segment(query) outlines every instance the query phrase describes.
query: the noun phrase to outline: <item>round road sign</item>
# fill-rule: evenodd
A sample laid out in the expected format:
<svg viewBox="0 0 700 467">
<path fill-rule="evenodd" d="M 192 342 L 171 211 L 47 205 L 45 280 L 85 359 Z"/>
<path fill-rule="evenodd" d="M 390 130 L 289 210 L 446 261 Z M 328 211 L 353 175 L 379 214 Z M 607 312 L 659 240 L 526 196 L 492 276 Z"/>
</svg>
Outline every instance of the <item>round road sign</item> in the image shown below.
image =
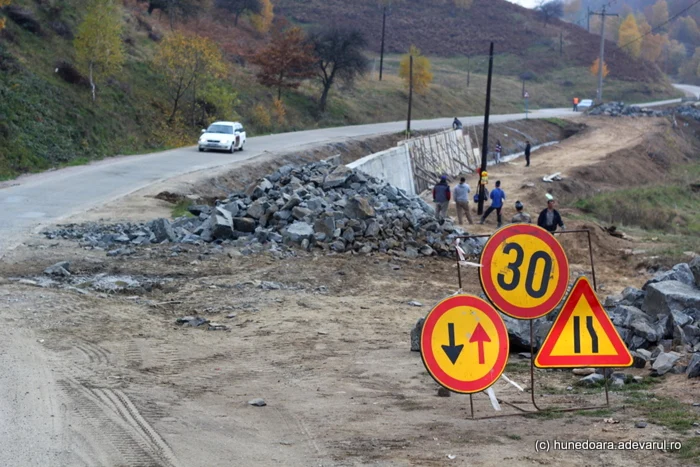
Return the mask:
<svg viewBox="0 0 700 467">
<path fill-rule="evenodd" d="M 566 294 L 569 275 L 569 267 L 566 255 L 561 245 L 550 233 L 539 227 L 527 224 L 514 224 L 498 230 L 488 241 L 484 247 L 481 258 L 480 278 L 483 290 L 496 308 L 517 319 L 532 319 L 544 316 L 553 310 Z"/>
<path fill-rule="evenodd" d="M 426 368 L 433 378 L 441 385 L 457 393 L 475 393 L 487 389 L 498 379 L 504 370 L 508 359 L 509 341 L 506 326 L 501 316 L 489 303 L 477 297 L 466 295 L 458 295 L 447 298 L 435 306 L 428 315 L 423 325 L 421 336 L 421 355 Z"/>
</svg>

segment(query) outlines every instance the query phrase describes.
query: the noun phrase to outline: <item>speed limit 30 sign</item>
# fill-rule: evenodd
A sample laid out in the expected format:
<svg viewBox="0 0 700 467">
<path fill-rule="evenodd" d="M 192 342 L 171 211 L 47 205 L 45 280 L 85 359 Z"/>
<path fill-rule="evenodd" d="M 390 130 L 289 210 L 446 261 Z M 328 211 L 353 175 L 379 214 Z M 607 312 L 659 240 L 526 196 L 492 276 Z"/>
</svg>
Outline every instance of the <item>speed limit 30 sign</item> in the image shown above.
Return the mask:
<svg viewBox="0 0 700 467">
<path fill-rule="evenodd" d="M 559 303 L 566 293 L 569 276 L 569 264 L 562 246 L 550 233 L 539 227 L 526 224 L 515 224 L 500 229 L 489 239 L 483 250 L 481 258 L 480 278 L 483 290 L 495 307 L 512 317 L 519 319 L 533 319 L 541 317 L 552 311 Z"/>
</svg>

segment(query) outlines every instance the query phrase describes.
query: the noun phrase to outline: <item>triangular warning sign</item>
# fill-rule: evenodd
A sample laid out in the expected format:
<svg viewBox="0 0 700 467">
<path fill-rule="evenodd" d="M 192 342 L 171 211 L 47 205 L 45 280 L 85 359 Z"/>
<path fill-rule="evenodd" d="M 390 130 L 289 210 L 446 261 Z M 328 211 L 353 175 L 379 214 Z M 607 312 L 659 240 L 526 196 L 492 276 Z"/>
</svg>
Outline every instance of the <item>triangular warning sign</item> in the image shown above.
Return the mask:
<svg viewBox="0 0 700 467">
<path fill-rule="evenodd" d="M 542 368 L 603 367 L 627 367 L 632 365 L 633 360 L 631 355 L 601 304 L 587 279 L 583 277 L 578 279 L 548 334 L 535 360 L 535 366 Z"/>
</svg>

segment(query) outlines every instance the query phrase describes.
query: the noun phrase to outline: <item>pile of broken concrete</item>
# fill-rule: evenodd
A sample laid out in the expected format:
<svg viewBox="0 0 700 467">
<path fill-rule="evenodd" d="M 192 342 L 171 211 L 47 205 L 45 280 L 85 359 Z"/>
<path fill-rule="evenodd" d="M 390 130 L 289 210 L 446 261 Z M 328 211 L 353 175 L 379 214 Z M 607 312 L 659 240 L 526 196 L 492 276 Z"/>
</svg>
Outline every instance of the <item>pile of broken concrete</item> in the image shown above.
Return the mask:
<svg viewBox="0 0 700 467">
<path fill-rule="evenodd" d="M 628 287 L 621 294 L 609 296 L 604 300 L 604 308 L 633 356 L 635 368 L 649 367 L 654 376 L 672 373 L 685 373 L 690 377 L 700 377 L 700 256 L 696 256 L 691 262 L 678 264 L 668 271 L 659 272 L 640 289 Z M 512 349 L 530 350 L 529 321 L 515 319 L 501 313 L 506 324 Z M 533 321 L 533 347 L 540 348 L 562 305 L 546 316 Z M 421 317 L 411 331 L 411 350 L 420 351 L 420 332 L 424 321 Z"/>
<path fill-rule="evenodd" d="M 700 121 L 700 103 L 688 103 L 673 107 L 660 110 L 646 107 L 641 107 L 633 105 L 627 105 L 623 102 L 609 102 L 593 108 L 587 113 L 590 115 L 599 115 L 616 117 L 620 116 L 641 117 L 664 117 L 674 115 L 678 115 Z"/>
<path fill-rule="evenodd" d="M 132 245 L 169 242 L 193 244 L 208 243 L 250 243 L 296 245 L 306 249 L 317 247 L 330 251 L 368 253 L 378 251 L 410 257 L 451 254 L 454 236 L 466 234 L 449 220 L 437 221 L 432 207 L 419 197 L 407 195 L 405 191 L 358 171 L 326 162 L 318 162 L 300 166 L 287 165 L 248 187 L 245 191 L 234 193 L 214 206 L 198 205 L 188 207 L 194 217 L 182 217 L 171 223 L 166 219 L 157 219 L 146 224 L 135 224 L 64 226 L 44 233 L 50 238 L 73 238 L 93 247 L 107 249 L 113 255 L 128 254 Z"/>
</svg>

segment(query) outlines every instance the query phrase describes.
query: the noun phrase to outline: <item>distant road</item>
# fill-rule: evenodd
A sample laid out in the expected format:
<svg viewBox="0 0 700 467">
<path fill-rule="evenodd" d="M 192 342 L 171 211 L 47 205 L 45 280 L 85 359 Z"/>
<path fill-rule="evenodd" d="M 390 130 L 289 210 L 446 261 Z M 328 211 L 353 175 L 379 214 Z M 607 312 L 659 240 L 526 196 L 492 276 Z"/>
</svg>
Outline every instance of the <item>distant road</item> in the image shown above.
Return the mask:
<svg viewBox="0 0 700 467">
<path fill-rule="evenodd" d="M 285 153 L 344 139 L 399 132 L 405 130 L 405 121 L 322 129 L 249 138 L 244 152 L 228 153 L 199 153 L 195 147 L 191 147 L 144 155 L 111 158 L 84 166 L 74 167 L 28 176 L 0 185 L 0 256 L 8 248 L 21 241 L 22 235 L 39 227 L 119 198 L 156 182 L 199 170 L 221 166 L 250 159 L 265 153 Z M 437 130 L 451 127 L 453 117 L 437 119 L 412 121 L 412 130 Z M 536 110 L 529 113 L 530 118 L 571 117 L 581 115 L 572 112 L 570 108 Z M 525 114 L 492 115 L 490 122 L 495 123 L 524 119 Z M 483 116 L 460 118 L 465 126 L 483 123 Z M 700 87 L 677 85 L 679 89 L 700 95 Z M 652 103 L 657 105 L 678 102 L 679 100 Z"/>
</svg>

